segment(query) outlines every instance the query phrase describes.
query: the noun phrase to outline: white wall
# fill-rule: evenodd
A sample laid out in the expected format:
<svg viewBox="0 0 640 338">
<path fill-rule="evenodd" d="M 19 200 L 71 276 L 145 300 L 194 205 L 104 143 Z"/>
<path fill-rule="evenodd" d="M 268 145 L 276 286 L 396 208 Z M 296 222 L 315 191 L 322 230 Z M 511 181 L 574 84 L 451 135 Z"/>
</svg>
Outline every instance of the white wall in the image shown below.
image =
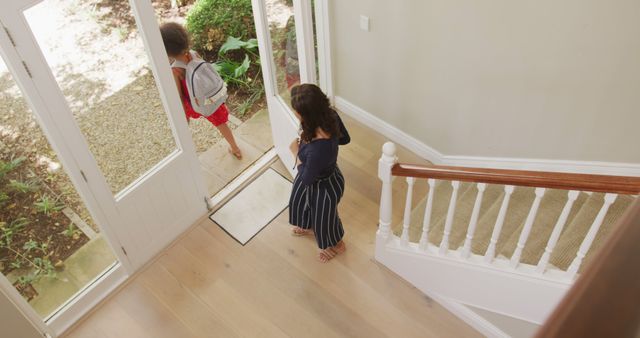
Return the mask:
<svg viewBox="0 0 640 338">
<path fill-rule="evenodd" d="M 4 338 L 42 338 L 42 336 L 27 319 L 23 316 L 9 299 L 0 291 L 0 336 Z"/>
<path fill-rule="evenodd" d="M 335 94 L 364 109 L 446 155 L 480 156 L 640 163 L 640 134 L 637 130 L 640 124 L 640 2 L 632 0 L 598 1 L 594 0 L 540 1 L 403 0 L 385 1 L 361 0 L 337 0 L 330 3 Z M 366 32 L 359 29 L 359 14 L 370 16 L 371 32 Z"/>
</svg>

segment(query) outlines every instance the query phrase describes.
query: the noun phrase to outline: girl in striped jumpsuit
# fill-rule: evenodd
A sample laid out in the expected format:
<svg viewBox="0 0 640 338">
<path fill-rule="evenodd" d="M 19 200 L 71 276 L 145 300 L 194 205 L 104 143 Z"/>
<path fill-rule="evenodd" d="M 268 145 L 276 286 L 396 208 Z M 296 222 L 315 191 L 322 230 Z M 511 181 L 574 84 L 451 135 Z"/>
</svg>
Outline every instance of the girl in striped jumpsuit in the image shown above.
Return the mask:
<svg viewBox="0 0 640 338">
<path fill-rule="evenodd" d="M 338 213 L 337 206 L 344 192 L 344 178 L 337 165 L 338 147 L 349 143 L 350 137 L 343 123 L 335 110 L 331 108 L 328 98 L 318 87 L 312 84 L 303 84 L 292 88 L 291 93 L 291 103 L 301 124 L 302 130 L 300 138 L 292 142 L 291 149 L 298 165 L 298 172 L 294 182 L 289 204 L 289 222 L 293 225 L 292 234 L 300 236 L 313 233 L 319 248 L 318 259 L 322 262 L 327 262 L 338 254 L 344 252 L 346 248 L 342 239 L 344 235 L 344 229 Z"/>
</svg>

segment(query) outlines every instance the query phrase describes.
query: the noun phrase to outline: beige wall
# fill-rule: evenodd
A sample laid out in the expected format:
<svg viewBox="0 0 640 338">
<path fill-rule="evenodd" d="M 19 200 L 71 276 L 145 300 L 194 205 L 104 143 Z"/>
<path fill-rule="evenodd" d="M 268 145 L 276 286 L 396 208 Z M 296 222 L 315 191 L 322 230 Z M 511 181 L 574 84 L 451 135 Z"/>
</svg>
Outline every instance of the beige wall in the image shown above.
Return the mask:
<svg viewBox="0 0 640 338">
<path fill-rule="evenodd" d="M 640 163 L 640 39 L 640 2 L 635 0 L 598 1 L 594 0 L 542 1 L 403 0 L 385 1 L 361 0 L 336 0 L 330 2 L 335 94 L 379 117 L 446 155 L 458 155 Z M 359 14 L 370 16 L 371 32 L 366 32 L 359 29 Z"/>
<path fill-rule="evenodd" d="M 38 331 L 34 328 L 28 320 L 24 317 L 4 294 L 0 291 L 0 336 L 3 338 L 10 338 L 14 337 L 18 338 L 42 338 Z"/>
</svg>

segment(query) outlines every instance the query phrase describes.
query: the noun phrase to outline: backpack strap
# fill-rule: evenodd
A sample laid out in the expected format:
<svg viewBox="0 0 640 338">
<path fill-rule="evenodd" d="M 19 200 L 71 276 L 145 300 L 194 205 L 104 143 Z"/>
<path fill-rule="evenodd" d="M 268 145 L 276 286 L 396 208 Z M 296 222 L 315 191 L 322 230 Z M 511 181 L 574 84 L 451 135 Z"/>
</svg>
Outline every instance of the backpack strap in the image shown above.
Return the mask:
<svg viewBox="0 0 640 338">
<path fill-rule="evenodd" d="M 180 68 L 185 69 L 187 68 L 187 64 L 179 60 L 174 60 L 174 61 L 171 65 L 172 68 Z"/>
<path fill-rule="evenodd" d="M 191 76 L 191 86 L 193 93 L 191 94 L 195 97 L 197 97 L 195 93 L 194 83 L 194 79 L 196 71 L 204 64 L 208 63 L 207 62 L 203 60 L 195 60 L 195 62 L 199 62 L 199 64 L 194 68 L 192 73 Z"/>
<path fill-rule="evenodd" d="M 179 68 L 186 69 L 187 67 L 187 63 L 185 63 L 179 60 L 174 60 L 174 61 L 171 65 L 172 68 Z M 189 52 L 191 56 L 192 60 L 201 60 L 201 59 L 197 53 L 196 51 L 190 50 Z"/>
</svg>

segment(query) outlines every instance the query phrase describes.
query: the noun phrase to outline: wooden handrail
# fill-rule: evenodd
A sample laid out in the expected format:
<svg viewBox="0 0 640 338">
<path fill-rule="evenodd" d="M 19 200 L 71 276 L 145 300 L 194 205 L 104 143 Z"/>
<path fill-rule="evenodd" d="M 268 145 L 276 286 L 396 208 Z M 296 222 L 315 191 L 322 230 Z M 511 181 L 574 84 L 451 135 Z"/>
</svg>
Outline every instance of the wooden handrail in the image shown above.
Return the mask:
<svg viewBox="0 0 640 338">
<path fill-rule="evenodd" d="M 640 333 L 640 244 L 640 201 L 636 201 L 619 221 L 616 228 L 593 261 L 588 265 L 543 326 L 537 333 L 535 337 L 544 338 L 589 337 L 638 337 Z"/>
<path fill-rule="evenodd" d="M 429 165 L 420 165 L 397 163 L 392 169 L 392 175 L 397 176 L 440 179 L 456 181 L 461 181 L 507 185 L 524 186 L 571 190 L 628 194 L 640 194 L 640 177 L 599 175 L 519 170 L 492 169 Z"/>
</svg>

